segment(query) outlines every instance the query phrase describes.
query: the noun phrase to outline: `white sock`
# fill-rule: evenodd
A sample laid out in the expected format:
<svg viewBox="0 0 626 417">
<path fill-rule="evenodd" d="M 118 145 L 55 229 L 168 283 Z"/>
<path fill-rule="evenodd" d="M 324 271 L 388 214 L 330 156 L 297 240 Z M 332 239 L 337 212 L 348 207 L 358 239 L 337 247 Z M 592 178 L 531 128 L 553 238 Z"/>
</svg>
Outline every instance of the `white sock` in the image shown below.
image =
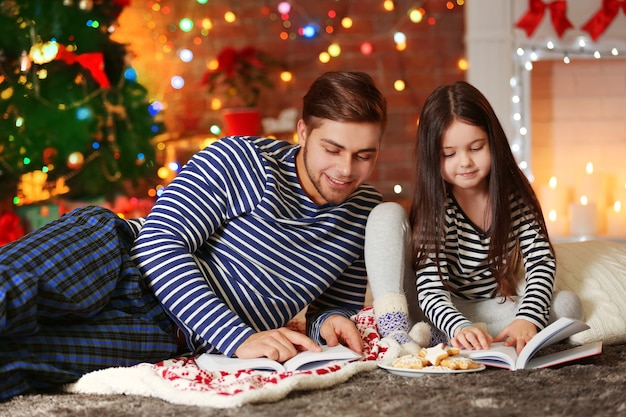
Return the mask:
<svg viewBox="0 0 626 417">
<path fill-rule="evenodd" d="M 407 353 L 418 353 L 421 348 L 408 334 L 409 330 L 408 311 L 406 297 L 402 294 L 389 294 L 382 297 L 374 298 L 373 305 L 374 312 L 379 332 L 382 338 L 390 338 L 398 342 Z"/>
</svg>

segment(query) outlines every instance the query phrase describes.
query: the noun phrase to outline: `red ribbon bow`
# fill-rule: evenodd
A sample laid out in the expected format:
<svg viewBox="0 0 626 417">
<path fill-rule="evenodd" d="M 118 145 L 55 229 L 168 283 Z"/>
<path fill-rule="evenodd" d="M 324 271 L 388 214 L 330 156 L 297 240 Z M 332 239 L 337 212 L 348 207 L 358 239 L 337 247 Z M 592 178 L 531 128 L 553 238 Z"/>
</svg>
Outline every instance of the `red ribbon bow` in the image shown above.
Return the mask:
<svg viewBox="0 0 626 417">
<path fill-rule="evenodd" d="M 596 41 L 612 22 L 617 15 L 621 6 L 623 12 L 626 14 L 626 1 L 620 0 L 603 0 L 602 6 L 582 27 L 582 29 L 588 32 L 593 40 Z"/>
<path fill-rule="evenodd" d="M 61 60 L 71 65 L 71 64 L 78 63 L 89 71 L 96 82 L 103 88 L 110 88 L 110 82 L 104 70 L 104 61 L 102 53 L 92 53 L 76 54 L 67 50 L 67 49 L 64 45 L 60 45 L 56 58 L 57 60 Z"/>
<path fill-rule="evenodd" d="M 529 11 L 516 22 L 516 27 L 523 29 L 526 31 L 528 37 L 532 36 L 534 32 L 543 19 L 546 7 L 550 9 L 552 25 L 560 38 L 566 29 L 573 28 L 572 23 L 566 18 L 567 8 L 566 0 L 558 0 L 546 3 L 540 0 L 529 0 Z"/>
</svg>

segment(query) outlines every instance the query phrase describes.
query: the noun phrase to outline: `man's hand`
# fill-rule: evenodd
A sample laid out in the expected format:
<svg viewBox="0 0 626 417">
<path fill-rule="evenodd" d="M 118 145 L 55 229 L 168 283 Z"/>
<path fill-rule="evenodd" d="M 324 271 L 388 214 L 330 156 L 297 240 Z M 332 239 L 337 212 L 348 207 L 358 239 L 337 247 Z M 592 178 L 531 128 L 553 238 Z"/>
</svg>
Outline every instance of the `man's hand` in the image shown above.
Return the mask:
<svg viewBox="0 0 626 417">
<path fill-rule="evenodd" d="M 325 319 L 320 328 L 320 335 L 326 342 L 327 346 L 335 346 L 339 344 L 347 345 L 351 349 L 356 352 L 361 354 L 363 350 L 362 340 L 360 334 L 352 320 L 340 315 L 332 315 Z"/>
<path fill-rule="evenodd" d="M 496 342 L 504 341 L 505 346 L 516 346 L 516 352 L 519 354 L 524 347 L 537 333 L 537 327 L 532 323 L 523 319 L 515 319 L 493 340 Z"/>
<path fill-rule="evenodd" d="M 283 362 L 295 356 L 299 351 L 308 350 L 316 352 L 321 352 L 321 347 L 304 334 L 285 328 L 279 328 L 279 329 L 264 331 L 253 334 L 240 345 L 235 352 L 235 355 L 240 358 L 253 358 L 264 357 L 281 362 Z"/>
</svg>

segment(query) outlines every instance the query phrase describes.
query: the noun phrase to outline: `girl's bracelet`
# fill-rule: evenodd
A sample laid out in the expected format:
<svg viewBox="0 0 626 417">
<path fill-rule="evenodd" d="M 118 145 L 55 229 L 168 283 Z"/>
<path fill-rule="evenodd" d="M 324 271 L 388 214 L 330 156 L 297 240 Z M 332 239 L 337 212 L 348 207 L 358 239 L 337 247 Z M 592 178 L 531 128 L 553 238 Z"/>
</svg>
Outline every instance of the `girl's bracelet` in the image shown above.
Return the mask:
<svg viewBox="0 0 626 417">
<path fill-rule="evenodd" d="M 458 329 L 458 333 L 459 332 L 464 328 L 474 326 L 474 324 L 472 323 L 463 323 L 465 324 L 460 325 Z"/>
</svg>

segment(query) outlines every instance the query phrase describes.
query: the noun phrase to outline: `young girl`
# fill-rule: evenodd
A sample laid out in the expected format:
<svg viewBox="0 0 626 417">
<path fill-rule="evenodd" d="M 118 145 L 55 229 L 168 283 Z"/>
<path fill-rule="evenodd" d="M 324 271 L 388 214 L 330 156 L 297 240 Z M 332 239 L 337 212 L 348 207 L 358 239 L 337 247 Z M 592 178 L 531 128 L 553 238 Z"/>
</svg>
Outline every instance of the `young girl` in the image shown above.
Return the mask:
<svg viewBox="0 0 626 417">
<path fill-rule="evenodd" d="M 424 317 L 414 316 L 413 321 L 425 318 L 435 326 L 433 344 L 448 339 L 452 346 L 468 349 L 487 349 L 493 341 L 503 341 L 519 351 L 539 330 L 560 316 L 582 319 L 582 308 L 578 297 L 570 292 L 553 293 L 556 265 L 555 258 L 539 203 L 527 179 L 517 165 L 504 132 L 493 109 L 481 92 L 465 81 L 436 88 L 423 107 L 417 134 L 416 157 L 417 169 L 409 224 L 403 209 L 395 203 L 382 203 L 370 214 L 366 231 L 365 258 L 380 332 L 405 346 L 408 352 L 414 350 L 412 338 L 408 333 L 409 325 L 408 310 L 403 289 L 417 291 L 417 302 Z M 444 339 L 437 337 L 438 330 L 444 334 Z M 410 274 L 401 282 L 406 270 Z"/>
</svg>

